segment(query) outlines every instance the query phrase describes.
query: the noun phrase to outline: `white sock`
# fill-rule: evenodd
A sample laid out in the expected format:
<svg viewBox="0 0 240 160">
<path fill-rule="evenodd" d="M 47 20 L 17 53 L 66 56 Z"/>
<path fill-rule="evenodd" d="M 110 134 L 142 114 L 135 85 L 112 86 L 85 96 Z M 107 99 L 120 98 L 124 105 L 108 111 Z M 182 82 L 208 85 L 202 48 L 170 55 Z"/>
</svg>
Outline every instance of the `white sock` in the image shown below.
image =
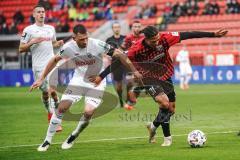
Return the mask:
<svg viewBox="0 0 240 160">
<path fill-rule="evenodd" d="M 151 128 L 153 131 L 157 131 L 155 130 L 157 129 L 152 122 L 151 123 Z"/>
<path fill-rule="evenodd" d="M 184 76 L 180 76 L 180 88 L 182 88 L 184 83 Z"/>
<path fill-rule="evenodd" d="M 72 135 L 76 136 L 76 137 L 87 127 L 89 123 L 89 119 L 87 119 L 83 114 L 82 117 L 81 117 L 79 122 L 76 128 L 72 133 Z"/>
<path fill-rule="evenodd" d="M 59 113 L 57 117 L 56 113 L 53 113 L 52 117 L 51 118 L 47 132 L 47 134 L 45 140 L 45 141 L 47 140 L 50 144 L 51 142 L 53 137 L 56 132 L 57 127 L 61 124 L 63 116 L 63 114 Z"/>
<path fill-rule="evenodd" d="M 188 84 L 191 78 L 191 75 L 186 75 L 185 82 L 185 84 L 189 85 Z"/>
</svg>

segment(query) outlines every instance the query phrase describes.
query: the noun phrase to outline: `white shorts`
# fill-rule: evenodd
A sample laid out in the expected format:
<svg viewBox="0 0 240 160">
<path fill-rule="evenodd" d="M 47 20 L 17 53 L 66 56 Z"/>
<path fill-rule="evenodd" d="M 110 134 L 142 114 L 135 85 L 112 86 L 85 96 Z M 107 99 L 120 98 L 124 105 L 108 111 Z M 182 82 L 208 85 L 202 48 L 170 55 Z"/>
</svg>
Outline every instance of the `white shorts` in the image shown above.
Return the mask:
<svg viewBox="0 0 240 160">
<path fill-rule="evenodd" d="M 70 81 L 67 88 L 66 89 L 63 94 L 61 100 L 68 100 L 73 102 L 74 103 L 79 102 L 84 95 L 85 99 L 85 104 L 89 104 L 93 106 L 95 108 L 99 107 L 102 102 L 102 99 L 106 85 L 106 81 L 104 79 L 96 88 L 92 83 L 88 82 L 84 82 L 81 77 L 78 77 L 74 76 Z"/>
<path fill-rule="evenodd" d="M 191 74 L 192 74 L 192 69 L 190 65 L 191 64 L 183 64 L 179 66 L 180 72 L 180 76 L 185 76 Z"/>
</svg>

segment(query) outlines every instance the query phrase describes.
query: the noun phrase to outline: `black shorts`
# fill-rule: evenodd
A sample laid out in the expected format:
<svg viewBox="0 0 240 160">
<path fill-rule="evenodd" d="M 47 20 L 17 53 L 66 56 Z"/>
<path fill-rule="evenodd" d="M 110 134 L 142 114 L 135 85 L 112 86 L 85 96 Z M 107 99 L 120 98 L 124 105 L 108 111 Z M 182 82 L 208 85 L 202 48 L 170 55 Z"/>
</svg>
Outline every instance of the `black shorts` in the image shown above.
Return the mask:
<svg viewBox="0 0 240 160">
<path fill-rule="evenodd" d="M 118 68 L 112 72 L 113 78 L 113 80 L 119 82 L 117 81 L 122 81 L 124 78 L 126 74 L 125 68 L 123 66 L 119 66 L 119 68 Z"/>
<path fill-rule="evenodd" d="M 138 87 L 134 88 L 134 90 L 139 91 L 143 89 L 147 90 L 148 94 L 155 100 L 155 97 L 160 94 L 163 93 L 164 93 L 168 96 L 169 100 L 169 102 L 175 102 L 176 100 L 176 94 L 174 90 L 173 82 L 172 81 L 170 77 L 167 81 L 166 79 L 167 84 L 161 83 L 163 85 L 147 85 L 143 87 Z"/>
</svg>

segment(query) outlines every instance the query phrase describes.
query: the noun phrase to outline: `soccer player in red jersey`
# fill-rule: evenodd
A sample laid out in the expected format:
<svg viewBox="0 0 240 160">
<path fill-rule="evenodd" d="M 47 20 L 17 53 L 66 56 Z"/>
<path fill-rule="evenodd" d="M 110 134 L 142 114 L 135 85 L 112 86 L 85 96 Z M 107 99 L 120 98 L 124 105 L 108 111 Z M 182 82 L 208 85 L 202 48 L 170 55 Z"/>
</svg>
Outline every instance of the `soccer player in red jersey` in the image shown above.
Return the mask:
<svg viewBox="0 0 240 160">
<path fill-rule="evenodd" d="M 171 46 L 184 40 L 195 38 L 214 37 L 222 37 L 226 35 L 228 31 L 223 29 L 219 30 L 216 32 L 201 32 L 197 31 L 189 32 L 180 32 L 160 33 L 156 27 L 152 26 L 147 26 L 141 31 L 145 37 L 141 39 L 130 48 L 128 50 L 128 55 L 129 59 L 133 62 L 137 62 L 136 64 L 144 62 L 149 62 L 150 67 L 142 69 L 144 70 L 142 74 L 144 78 L 145 77 L 144 73 L 151 72 L 148 74 L 154 77 L 154 82 L 159 81 L 159 85 L 147 85 L 146 88 L 148 92 L 159 105 L 159 111 L 154 121 L 148 124 L 147 127 L 149 131 L 149 142 L 154 144 L 157 127 L 158 128 L 161 124 L 162 128 L 164 137 L 164 141 L 161 146 L 170 146 L 172 143 L 172 139 L 170 131 L 170 118 L 175 112 L 175 106 L 176 96 L 172 82 L 171 77 L 174 73 L 174 68 L 172 60 L 168 51 Z M 107 67 L 99 76 L 98 76 L 91 80 L 96 84 L 97 84 L 111 71 L 111 66 L 113 70 L 120 63 Z M 151 67 L 153 62 L 159 64 L 159 68 L 164 68 L 158 72 L 160 72 L 160 74 L 151 71 Z M 170 88 L 170 92 L 165 92 L 164 83 L 171 84 Z M 141 85 L 144 85 L 144 79 Z"/>
<path fill-rule="evenodd" d="M 144 37 L 144 35 L 140 33 L 141 29 L 142 29 L 142 25 L 140 21 L 136 20 L 132 22 L 131 27 L 132 33 L 131 33 L 126 36 L 122 45 L 122 48 L 126 50 L 128 49 L 140 39 Z"/>
</svg>

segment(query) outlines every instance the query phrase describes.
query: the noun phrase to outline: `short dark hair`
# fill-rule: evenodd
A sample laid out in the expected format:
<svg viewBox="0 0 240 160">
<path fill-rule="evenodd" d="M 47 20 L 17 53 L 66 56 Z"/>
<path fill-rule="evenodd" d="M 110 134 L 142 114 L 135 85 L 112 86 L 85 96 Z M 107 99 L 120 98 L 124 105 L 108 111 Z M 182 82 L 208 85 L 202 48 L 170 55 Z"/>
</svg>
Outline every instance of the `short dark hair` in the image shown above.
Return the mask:
<svg viewBox="0 0 240 160">
<path fill-rule="evenodd" d="M 148 26 L 146 27 L 140 32 L 143 33 L 146 38 L 148 39 L 153 37 L 157 35 L 159 31 L 158 30 L 156 27 L 152 26 Z"/>
<path fill-rule="evenodd" d="M 85 26 L 81 24 L 78 24 L 74 26 L 73 31 L 74 34 L 78 34 L 78 33 L 82 34 L 86 34 L 87 32 L 87 30 Z"/>
<path fill-rule="evenodd" d="M 142 23 L 138 20 L 134 20 L 129 26 L 130 29 L 132 29 L 133 24 L 136 23 L 140 23 L 140 24 Z"/>
<path fill-rule="evenodd" d="M 137 23 L 142 23 L 138 20 L 134 20 L 132 23 L 132 24 Z"/>
<path fill-rule="evenodd" d="M 33 10 L 36 8 L 40 7 L 45 9 L 45 8 L 41 3 L 36 5 L 33 7 Z"/>
</svg>

